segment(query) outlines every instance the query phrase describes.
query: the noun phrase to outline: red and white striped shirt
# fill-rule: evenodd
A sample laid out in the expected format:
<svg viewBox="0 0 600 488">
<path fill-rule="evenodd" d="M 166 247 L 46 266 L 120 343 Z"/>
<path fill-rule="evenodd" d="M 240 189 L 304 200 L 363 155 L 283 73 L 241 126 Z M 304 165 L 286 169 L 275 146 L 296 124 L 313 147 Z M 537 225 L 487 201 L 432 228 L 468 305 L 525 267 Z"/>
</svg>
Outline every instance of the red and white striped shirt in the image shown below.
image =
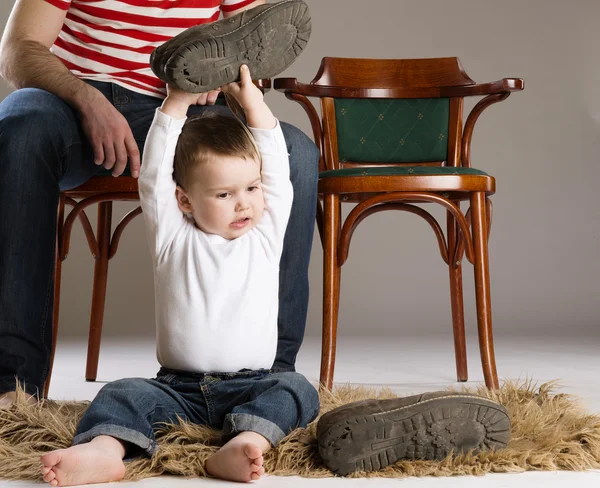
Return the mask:
<svg viewBox="0 0 600 488">
<path fill-rule="evenodd" d="M 221 12 L 236 12 L 256 0 L 44 0 L 49 3 L 67 12 L 63 26 L 51 50 L 75 75 L 81 78 L 115 83 L 137 92 L 157 97 L 164 97 L 166 93 L 165 85 L 152 72 L 149 66 L 149 57 L 153 49 L 190 27 L 217 20 Z"/>
</svg>

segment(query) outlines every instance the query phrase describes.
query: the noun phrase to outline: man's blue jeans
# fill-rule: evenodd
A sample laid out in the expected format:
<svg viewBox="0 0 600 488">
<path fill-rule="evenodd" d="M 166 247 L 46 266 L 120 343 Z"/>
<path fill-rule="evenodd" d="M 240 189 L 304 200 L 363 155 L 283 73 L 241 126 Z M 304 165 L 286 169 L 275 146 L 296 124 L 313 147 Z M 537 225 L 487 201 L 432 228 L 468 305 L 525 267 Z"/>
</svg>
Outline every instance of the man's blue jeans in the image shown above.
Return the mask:
<svg viewBox="0 0 600 488">
<path fill-rule="evenodd" d="M 52 337 L 53 282 L 56 220 L 59 191 L 76 187 L 96 174 L 111 174 L 93 163 L 93 152 L 82 131 L 76 113 L 58 97 L 38 89 L 22 89 L 11 93 L 0 105 L 0 392 L 15 390 L 15 376 L 29 394 L 40 392 L 48 373 Z M 294 126 L 281 123 L 290 155 L 291 179 L 294 189 L 294 199 L 280 266 L 279 343 L 273 371 L 293 371 L 297 353 L 303 338 L 308 304 L 308 266 L 311 249 L 315 218 L 318 170 L 318 151 L 313 142 Z M 127 119 L 141 151 L 156 108 L 162 103 L 160 99 L 135 93 L 114 84 L 89 82 L 104 94 Z M 193 113 L 205 110 L 225 110 L 224 106 L 192 107 Z"/>
<path fill-rule="evenodd" d="M 134 457 L 142 452 L 151 457 L 156 447 L 155 429 L 164 427 L 163 423 L 178 423 L 178 418 L 196 424 L 209 426 L 222 430 L 223 441 L 227 441 L 242 431 L 258 432 L 275 446 L 292 430 L 298 427 L 304 427 L 317 416 L 319 409 L 319 399 L 316 389 L 300 374 L 293 372 L 272 373 L 267 370 L 253 371 L 247 370 L 235 373 L 215 373 L 197 374 L 168 370 L 162 367 L 156 379 L 135 378 L 118 380 L 104 386 L 90 405 L 79 423 L 72 445 L 85 443 L 100 435 L 108 435 L 130 444 L 126 457 Z"/>
</svg>

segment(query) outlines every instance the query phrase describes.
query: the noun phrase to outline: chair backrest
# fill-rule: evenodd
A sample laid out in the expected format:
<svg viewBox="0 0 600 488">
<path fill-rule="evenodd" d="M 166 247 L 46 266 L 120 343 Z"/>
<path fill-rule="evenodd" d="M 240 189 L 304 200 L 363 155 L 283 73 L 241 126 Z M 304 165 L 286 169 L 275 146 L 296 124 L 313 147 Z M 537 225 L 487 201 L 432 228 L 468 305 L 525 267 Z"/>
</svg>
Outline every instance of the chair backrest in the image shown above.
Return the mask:
<svg viewBox="0 0 600 488">
<path fill-rule="evenodd" d="M 325 163 L 328 170 L 346 167 L 387 164 L 457 165 L 459 161 L 447 155 L 453 153 L 457 143 L 455 130 L 450 140 L 449 127 L 452 122 L 455 127 L 462 118 L 462 103 L 434 92 L 422 96 L 422 88 L 438 88 L 444 86 L 462 86 L 475 84 L 464 71 L 457 58 L 418 59 L 401 60 L 324 58 L 318 74 L 311 83 L 316 86 L 335 86 L 365 90 L 359 97 L 345 98 L 343 92 L 338 96 L 321 98 L 321 108 L 330 130 L 325 136 L 335 135 L 336 142 L 329 140 L 327 145 L 337 145 L 337 155 Z M 372 90 L 402 89 L 402 93 L 386 93 L 392 97 L 378 98 L 387 94 Z"/>
<path fill-rule="evenodd" d="M 478 108 L 473 123 L 485 106 L 505 98 L 512 89 L 522 89 L 522 80 L 511 79 L 479 86 L 466 74 L 457 57 L 420 59 L 365 59 L 324 57 L 316 77 L 307 85 L 292 79 L 275 79 L 275 88 L 286 93 L 287 97 L 300 102 L 309 113 L 316 141 L 320 142 L 324 159 L 321 170 L 330 170 L 351 167 L 380 165 L 469 166 L 468 157 L 465 165 L 461 153 L 461 145 L 468 153 L 471 138 L 463 142 L 463 101 L 465 96 L 495 94 L 497 98 Z M 321 98 L 322 127 L 316 127 L 318 119 L 315 113 L 311 114 L 307 96 Z M 521 81 L 521 88 L 515 88 L 510 82 Z"/>
</svg>

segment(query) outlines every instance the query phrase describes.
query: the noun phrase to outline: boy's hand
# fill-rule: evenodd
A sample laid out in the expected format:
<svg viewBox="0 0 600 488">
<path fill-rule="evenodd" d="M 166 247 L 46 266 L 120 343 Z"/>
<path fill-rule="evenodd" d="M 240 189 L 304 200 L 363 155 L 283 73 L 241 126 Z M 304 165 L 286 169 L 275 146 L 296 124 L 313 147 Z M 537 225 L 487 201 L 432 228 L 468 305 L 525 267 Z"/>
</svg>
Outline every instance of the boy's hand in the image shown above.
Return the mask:
<svg viewBox="0 0 600 488">
<path fill-rule="evenodd" d="M 187 106 L 196 105 L 214 105 L 221 90 L 220 88 L 212 91 L 201 93 L 189 93 L 184 91 L 173 85 L 168 84 L 167 87 L 167 97 L 174 99 L 180 100 L 189 105 Z"/>
<path fill-rule="evenodd" d="M 249 68 L 245 65 L 240 66 L 240 82 L 231 83 L 222 87 L 222 91 L 229 94 L 234 97 L 245 112 L 247 121 L 250 127 L 264 129 L 271 129 L 275 127 L 277 122 L 270 110 L 263 100 L 263 95 L 260 89 L 253 84 Z"/>
<path fill-rule="evenodd" d="M 187 114 L 188 108 L 193 105 L 214 105 L 218 95 L 221 90 L 219 89 L 203 93 L 188 93 L 172 85 L 167 85 L 167 96 L 161 107 L 162 112 L 176 119 L 184 118 Z"/>
<path fill-rule="evenodd" d="M 245 64 L 240 67 L 240 82 L 234 82 L 224 86 L 221 88 L 223 92 L 231 94 L 235 98 L 246 113 L 256 107 L 264 103 L 263 99 L 263 95 L 260 89 L 255 86 L 252 81 L 249 69 Z"/>
</svg>

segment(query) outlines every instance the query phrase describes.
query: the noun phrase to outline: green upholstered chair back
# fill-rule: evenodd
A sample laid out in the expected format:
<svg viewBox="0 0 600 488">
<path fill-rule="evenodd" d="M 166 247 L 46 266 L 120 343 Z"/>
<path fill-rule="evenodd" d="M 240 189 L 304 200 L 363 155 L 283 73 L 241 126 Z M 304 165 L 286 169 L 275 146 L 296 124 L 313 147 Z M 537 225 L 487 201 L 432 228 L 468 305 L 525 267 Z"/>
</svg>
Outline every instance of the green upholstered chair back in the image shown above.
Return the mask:
<svg viewBox="0 0 600 488">
<path fill-rule="evenodd" d="M 448 150 L 449 98 L 409 99 L 362 99 L 334 98 L 338 153 L 338 158 L 341 163 L 349 162 L 386 163 L 413 163 L 446 161 Z"/>
<path fill-rule="evenodd" d="M 347 167 L 397 164 L 401 166 L 431 163 L 427 166 L 458 165 L 458 149 L 461 132 L 458 128 L 462 121 L 462 97 L 441 96 L 440 87 L 457 87 L 475 84 L 466 74 L 457 58 L 414 59 L 410 60 L 385 59 L 323 58 L 319 73 L 309 85 L 320 92 L 325 134 L 324 147 L 326 171 Z"/>
</svg>

